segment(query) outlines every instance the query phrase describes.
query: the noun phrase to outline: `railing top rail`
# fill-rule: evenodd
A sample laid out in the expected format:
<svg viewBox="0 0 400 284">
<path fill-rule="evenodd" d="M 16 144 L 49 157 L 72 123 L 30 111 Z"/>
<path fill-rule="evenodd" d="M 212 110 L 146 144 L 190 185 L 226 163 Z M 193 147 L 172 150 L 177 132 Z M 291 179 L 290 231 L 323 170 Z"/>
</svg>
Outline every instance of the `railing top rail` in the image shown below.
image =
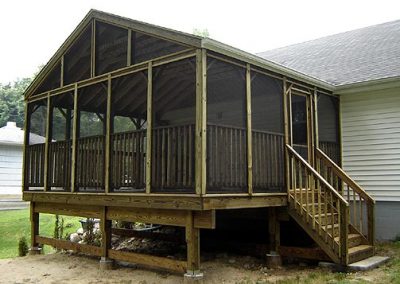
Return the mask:
<svg viewBox="0 0 400 284">
<path fill-rule="evenodd" d="M 94 136 L 90 136 L 80 137 L 76 139 L 78 140 L 85 140 L 96 139 L 100 139 L 105 138 L 105 135 L 92 135 Z"/>
<path fill-rule="evenodd" d="M 111 134 L 111 136 L 119 136 L 129 134 L 142 133 L 140 132 L 146 133 L 147 131 L 147 129 L 135 129 L 137 130 L 132 130 L 121 132 L 116 132 Z"/>
<path fill-rule="evenodd" d="M 295 156 L 298 160 L 300 160 L 302 164 L 320 180 L 329 190 L 333 192 L 333 193 L 345 206 L 349 206 L 349 203 L 344 199 L 342 195 L 333 188 L 317 171 L 306 161 L 293 149 L 290 145 L 286 144 L 287 149 L 291 152 L 291 154 Z"/>
<path fill-rule="evenodd" d="M 375 200 L 364 190 L 349 176 L 345 173 L 342 168 L 341 168 L 333 161 L 321 150 L 317 147 L 317 155 L 330 165 L 335 173 L 345 182 L 353 188 L 356 192 L 369 201 L 375 203 Z"/>
<path fill-rule="evenodd" d="M 195 124 L 193 123 L 188 123 L 184 124 L 169 125 L 161 126 L 156 126 L 152 128 L 153 132 L 154 130 L 165 129 L 179 128 L 191 126 L 195 126 Z"/>
</svg>

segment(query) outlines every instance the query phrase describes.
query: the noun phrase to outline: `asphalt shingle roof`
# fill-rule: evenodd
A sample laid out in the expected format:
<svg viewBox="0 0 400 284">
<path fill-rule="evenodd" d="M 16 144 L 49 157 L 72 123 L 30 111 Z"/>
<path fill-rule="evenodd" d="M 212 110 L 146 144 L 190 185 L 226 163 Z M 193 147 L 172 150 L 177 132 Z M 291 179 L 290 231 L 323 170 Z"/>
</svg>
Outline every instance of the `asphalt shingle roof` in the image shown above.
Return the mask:
<svg viewBox="0 0 400 284">
<path fill-rule="evenodd" d="M 257 54 L 258 56 L 335 85 L 345 85 L 355 83 L 400 76 L 400 20 L 390 22 L 333 35 L 301 43 L 264 52 Z"/>
</svg>

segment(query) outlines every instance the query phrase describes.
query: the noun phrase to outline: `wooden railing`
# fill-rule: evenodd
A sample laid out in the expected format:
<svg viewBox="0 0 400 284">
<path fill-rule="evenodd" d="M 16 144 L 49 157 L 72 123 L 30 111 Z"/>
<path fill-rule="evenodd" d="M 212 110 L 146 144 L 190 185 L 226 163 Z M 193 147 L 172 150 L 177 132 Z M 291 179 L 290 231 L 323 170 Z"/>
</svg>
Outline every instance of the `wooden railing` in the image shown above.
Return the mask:
<svg viewBox="0 0 400 284">
<path fill-rule="evenodd" d="M 283 189 L 285 180 L 284 179 L 284 135 L 282 134 L 263 131 L 258 131 L 252 130 L 252 142 L 253 176 L 253 187 L 255 191 L 263 192 L 273 189 Z"/>
<path fill-rule="evenodd" d="M 339 165 L 341 162 L 341 158 L 340 160 L 341 155 L 340 152 L 340 148 L 339 143 L 334 142 L 320 141 L 319 142 L 319 149 L 325 153 L 328 157 L 337 164 Z"/>
<path fill-rule="evenodd" d="M 317 165 L 321 174 L 329 183 L 333 187 L 342 194 L 342 195 L 350 205 L 350 223 L 357 232 L 358 233 L 364 236 L 370 245 L 374 245 L 374 210 L 375 202 L 373 198 L 366 192 L 320 149 L 316 150 Z"/>
<path fill-rule="evenodd" d="M 124 189 L 145 189 L 145 156 L 146 134 L 146 129 L 127 132 L 111 134 L 111 143 L 112 147 L 111 154 L 111 186 L 113 190 Z"/>
<path fill-rule="evenodd" d="M 100 135 L 101 136 L 93 136 L 81 138 L 77 139 L 77 162 L 76 177 L 77 175 L 76 185 L 80 191 L 89 190 L 104 190 L 104 144 L 105 140 L 104 136 Z"/>
<path fill-rule="evenodd" d="M 299 223 L 303 223 L 313 229 L 310 233 L 315 235 L 319 241 L 319 245 L 326 248 L 326 251 L 331 253 L 330 257 L 342 263 L 347 264 L 348 260 L 348 231 L 349 203 L 342 197 L 340 193 L 336 190 L 306 161 L 290 146 L 286 145 L 289 157 L 287 172 L 289 176 L 288 193 L 290 208 L 296 212 L 296 216 L 300 217 Z"/>
<path fill-rule="evenodd" d="M 45 143 L 38 144 L 30 145 L 26 146 L 26 160 L 24 173 L 25 175 L 26 183 L 27 187 L 42 187 L 43 189 L 44 183 L 44 157 L 45 145 Z M 24 189 L 27 190 L 28 188 Z"/>
<path fill-rule="evenodd" d="M 151 187 L 156 191 L 161 191 L 171 189 L 194 189 L 194 185 L 195 137 L 195 125 L 193 124 L 179 126 L 157 127 L 153 129 L 152 136 L 152 167 Z"/>
<path fill-rule="evenodd" d="M 69 140 L 65 141 L 61 141 L 53 142 L 49 143 L 49 147 L 48 182 L 50 189 L 54 187 L 64 189 L 62 190 L 67 190 L 70 188 L 71 172 L 71 159 L 72 147 L 71 149 L 72 142 Z"/>
<path fill-rule="evenodd" d="M 225 126 L 208 124 L 207 127 L 207 190 L 220 190 L 225 191 L 232 189 L 247 190 L 247 150 L 246 129 L 229 126 Z"/>
</svg>

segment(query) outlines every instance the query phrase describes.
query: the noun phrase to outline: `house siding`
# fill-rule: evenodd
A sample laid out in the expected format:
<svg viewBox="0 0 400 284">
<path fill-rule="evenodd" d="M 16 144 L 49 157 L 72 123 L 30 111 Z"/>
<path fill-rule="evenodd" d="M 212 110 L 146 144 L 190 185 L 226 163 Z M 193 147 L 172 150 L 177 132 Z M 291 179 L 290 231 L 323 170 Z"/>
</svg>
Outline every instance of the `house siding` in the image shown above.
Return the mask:
<svg viewBox="0 0 400 284">
<path fill-rule="evenodd" d="M 354 179 L 369 193 L 378 201 L 400 201 L 400 88 L 395 88 L 371 92 L 355 93 L 346 94 L 341 96 L 342 132 L 343 153 L 343 166 L 346 172 Z"/>
<path fill-rule="evenodd" d="M 0 194 L 21 194 L 22 178 L 22 146 L 6 145 L 0 145 Z"/>
</svg>

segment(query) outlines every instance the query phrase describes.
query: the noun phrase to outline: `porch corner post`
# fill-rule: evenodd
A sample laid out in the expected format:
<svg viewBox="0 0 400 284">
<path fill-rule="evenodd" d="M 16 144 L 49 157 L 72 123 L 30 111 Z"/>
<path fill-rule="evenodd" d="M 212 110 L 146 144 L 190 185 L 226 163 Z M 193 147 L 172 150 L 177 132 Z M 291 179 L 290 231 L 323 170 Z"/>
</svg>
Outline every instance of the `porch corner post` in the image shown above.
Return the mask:
<svg viewBox="0 0 400 284">
<path fill-rule="evenodd" d="M 73 125 L 72 146 L 72 152 L 71 157 L 72 155 L 71 168 L 71 192 L 75 192 L 77 190 L 76 185 L 76 168 L 77 148 L 78 124 L 79 123 L 78 118 L 79 117 L 78 110 L 78 88 L 76 83 L 75 82 L 74 91 L 74 106 L 73 121 Z"/>
<path fill-rule="evenodd" d="M 105 170 L 105 192 L 106 194 L 110 192 L 110 185 L 111 181 L 110 179 L 111 175 L 110 170 L 111 172 L 111 132 L 113 131 L 113 127 L 112 100 L 112 88 L 111 75 L 108 75 L 107 84 L 107 103 L 106 118 L 105 151 L 105 164 L 104 162 L 105 167 L 104 172 Z"/>
<path fill-rule="evenodd" d="M 44 154 L 43 183 L 44 191 L 48 191 L 49 187 L 48 185 L 49 181 L 49 174 L 48 176 L 49 170 L 49 143 L 51 142 L 52 132 L 52 126 L 53 106 L 52 108 L 50 93 L 48 93 L 47 96 L 47 104 L 46 125 L 45 145 Z"/>
<path fill-rule="evenodd" d="M 207 120 L 207 103 L 207 55 L 205 49 L 197 49 L 196 52 L 196 119 L 195 150 L 196 148 L 195 157 L 195 188 L 196 194 L 201 195 L 207 194 L 206 193 L 207 176 L 206 165 L 207 150 L 206 152 L 207 142 L 206 124 Z"/>
<path fill-rule="evenodd" d="M 252 114 L 251 109 L 251 68 L 250 64 L 247 64 L 246 67 L 246 115 L 247 122 L 246 124 L 247 136 L 247 170 L 248 180 L 247 178 L 248 186 L 248 194 L 251 195 L 253 194 L 253 174 L 252 147 L 252 122 L 251 118 Z"/>
<path fill-rule="evenodd" d="M 22 177 L 22 193 L 27 189 L 29 181 L 28 180 L 27 156 L 28 152 L 30 131 L 30 123 L 31 117 L 29 104 L 26 100 L 25 102 L 24 109 L 25 110 L 24 115 L 24 139 L 23 150 Z"/>
<path fill-rule="evenodd" d="M 284 111 L 283 109 L 284 115 L 284 147 L 283 152 L 284 150 L 285 164 L 285 182 L 287 190 L 288 196 L 289 194 L 290 186 L 289 182 L 290 178 L 289 163 L 289 155 L 286 147 L 289 143 L 289 123 L 288 114 L 288 100 L 287 79 L 285 76 L 283 79 L 283 105 Z"/>
<path fill-rule="evenodd" d="M 151 194 L 151 175 L 152 145 L 152 119 L 153 115 L 152 106 L 152 96 L 153 96 L 152 92 L 153 80 L 152 72 L 153 66 L 151 60 L 148 64 L 147 73 L 147 126 L 146 137 L 147 135 L 146 142 L 146 186 L 145 190 L 147 194 Z"/>
</svg>

